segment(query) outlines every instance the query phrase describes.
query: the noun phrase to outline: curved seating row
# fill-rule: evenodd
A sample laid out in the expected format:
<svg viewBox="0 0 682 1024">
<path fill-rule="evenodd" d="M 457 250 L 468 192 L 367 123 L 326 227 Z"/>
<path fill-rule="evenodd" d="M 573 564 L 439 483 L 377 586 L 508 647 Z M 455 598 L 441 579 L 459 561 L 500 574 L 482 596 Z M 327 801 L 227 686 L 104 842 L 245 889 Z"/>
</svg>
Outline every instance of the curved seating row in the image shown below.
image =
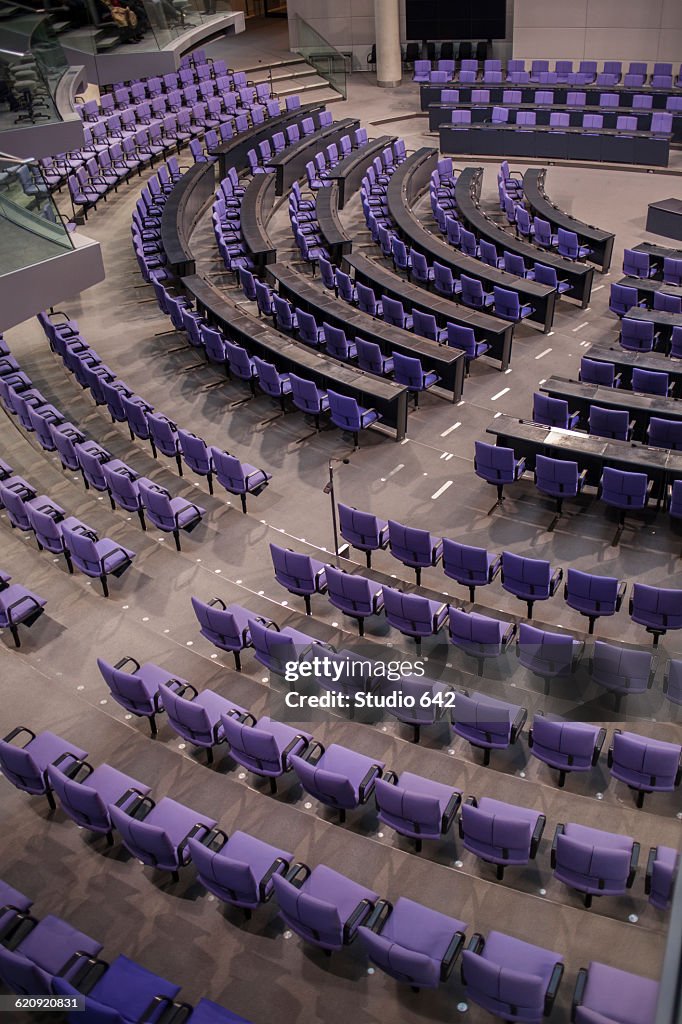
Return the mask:
<svg viewBox="0 0 682 1024">
<path fill-rule="evenodd" d="M 420 82 L 430 81 L 439 83 L 457 80 L 463 83 L 474 83 L 480 72 L 483 83 L 499 84 L 504 81 L 516 84 L 534 83 L 548 85 L 564 83 L 571 86 L 595 83 L 599 86 L 616 86 L 622 81 L 625 88 L 649 86 L 653 89 L 669 89 L 682 87 L 682 64 L 677 75 L 673 79 L 673 63 L 656 62 L 649 77 L 647 62 L 631 62 L 628 70 L 624 74 L 622 61 L 605 61 L 601 73 L 597 69 L 597 61 L 581 60 L 578 70 L 574 70 L 573 61 L 565 60 L 556 61 L 554 71 L 549 70 L 549 60 L 533 59 L 530 69 L 526 69 L 526 61 L 517 59 L 506 61 L 506 79 L 503 74 L 503 62 L 497 59 L 486 59 L 481 70 L 477 60 L 466 59 L 459 62 L 456 75 L 456 62 L 451 59 L 440 59 L 434 69 L 432 60 L 415 60 L 413 81 Z M 438 77 L 432 78 L 434 71 Z"/>
</svg>

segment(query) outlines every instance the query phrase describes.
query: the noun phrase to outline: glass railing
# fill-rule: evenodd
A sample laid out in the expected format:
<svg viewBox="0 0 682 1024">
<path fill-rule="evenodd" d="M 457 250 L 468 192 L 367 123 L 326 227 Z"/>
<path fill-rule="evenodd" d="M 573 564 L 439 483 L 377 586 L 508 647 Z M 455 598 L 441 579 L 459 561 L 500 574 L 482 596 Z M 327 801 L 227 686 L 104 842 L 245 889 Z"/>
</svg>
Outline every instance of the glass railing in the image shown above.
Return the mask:
<svg viewBox="0 0 682 1024">
<path fill-rule="evenodd" d="M 74 248 L 72 241 L 42 175 L 39 165 L 33 160 L 22 161 L 0 154 L 0 274 L 4 275 L 44 261 Z"/>
<path fill-rule="evenodd" d="M 328 81 L 329 85 L 345 99 L 347 98 L 347 84 L 348 58 L 326 40 L 306 21 L 298 15 L 295 15 L 298 42 L 295 48 L 307 62 L 317 70 L 320 75 Z"/>
<path fill-rule="evenodd" d="M 0 129 L 28 127 L 34 124 L 60 120 L 55 99 L 60 80 L 68 68 L 68 62 L 54 30 L 47 18 L 33 10 L 16 5 L 14 17 L 0 21 L 0 82 L 9 111 L 0 115 Z"/>
</svg>

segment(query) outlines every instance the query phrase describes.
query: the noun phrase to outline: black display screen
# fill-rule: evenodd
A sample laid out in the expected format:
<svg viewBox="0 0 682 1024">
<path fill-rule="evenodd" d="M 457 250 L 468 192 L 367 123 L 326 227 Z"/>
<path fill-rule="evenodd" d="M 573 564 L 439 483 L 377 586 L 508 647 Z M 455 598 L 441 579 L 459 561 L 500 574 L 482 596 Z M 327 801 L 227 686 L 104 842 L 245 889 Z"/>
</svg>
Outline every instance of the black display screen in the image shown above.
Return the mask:
<svg viewBox="0 0 682 1024">
<path fill-rule="evenodd" d="M 406 36 L 408 40 L 483 40 L 504 38 L 506 34 L 506 0 L 429 0 L 406 0 Z"/>
</svg>

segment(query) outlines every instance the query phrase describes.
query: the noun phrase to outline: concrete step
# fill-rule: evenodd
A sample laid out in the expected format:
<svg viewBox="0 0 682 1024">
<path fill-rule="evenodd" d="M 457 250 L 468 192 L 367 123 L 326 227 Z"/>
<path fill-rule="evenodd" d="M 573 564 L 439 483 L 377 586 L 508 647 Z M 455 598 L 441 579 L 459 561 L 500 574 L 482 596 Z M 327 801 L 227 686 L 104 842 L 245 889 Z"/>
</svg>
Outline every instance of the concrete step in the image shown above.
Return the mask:
<svg viewBox="0 0 682 1024">
<path fill-rule="evenodd" d="M 286 68 L 295 65 L 305 64 L 306 62 L 299 57 L 293 57 L 277 61 L 269 61 L 266 67 L 277 69 Z M 239 68 L 240 71 L 244 71 L 247 75 L 263 70 L 264 64 L 260 62 L 255 65 Z"/>
<path fill-rule="evenodd" d="M 320 78 L 313 83 L 301 85 L 300 83 L 289 86 L 285 88 L 277 88 L 277 96 L 284 97 L 297 94 L 301 96 L 302 103 L 314 100 L 323 100 L 329 102 L 342 99 L 341 95 L 331 88 L 326 80 Z M 321 90 L 328 95 L 320 95 Z"/>
</svg>

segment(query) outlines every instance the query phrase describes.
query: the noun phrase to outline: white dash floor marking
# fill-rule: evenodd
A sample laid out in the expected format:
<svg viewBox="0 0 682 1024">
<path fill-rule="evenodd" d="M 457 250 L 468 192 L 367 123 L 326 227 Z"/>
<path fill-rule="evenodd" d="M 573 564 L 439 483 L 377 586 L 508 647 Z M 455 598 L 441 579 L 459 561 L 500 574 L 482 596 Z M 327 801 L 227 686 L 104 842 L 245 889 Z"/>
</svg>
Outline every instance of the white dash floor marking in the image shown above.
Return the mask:
<svg viewBox="0 0 682 1024">
<path fill-rule="evenodd" d="M 580 324 L 576 327 L 572 329 L 572 332 L 575 333 L 582 329 L 583 327 L 588 325 L 589 321 L 587 321 Z"/>
<path fill-rule="evenodd" d="M 553 350 L 551 347 L 549 347 L 534 357 L 537 361 L 538 360 L 542 358 L 548 354 Z"/>
<path fill-rule="evenodd" d="M 553 336 L 555 332 L 553 331 L 549 331 L 547 337 L 549 337 Z"/>
<path fill-rule="evenodd" d="M 600 284 L 592 289 L 593 292 L 604 288 L 605 286 L 602 284 Z"/>
<path fill-rule="evenodd" d="M 381 482 L 384 482 L 396 474 L 404 468 L 404 464 L 398 464 L 395 468 L 388 473 L 386 477 L 381 478 Z"/>
<path fill-rule="evenodd" d="M 506 387 L 497 393 L 493 397 L 492 395 L 491 401 L 496 401 L 510 391 L 510 387 Z"/>
<path fill-rule="evenodd" d="M 452 480 L 449 480 L 439 488 L 431 497 L 432 500 L 436 500 L 438 498 L 451 486 L 453 482 Z"/>
<path fill-rule="evenodd" d="M 457 429 L 461 426 L 461 422 L 457 421 L 440 434 L 440 437 L 446 437 L 452 432 Z"/>
</svg>

